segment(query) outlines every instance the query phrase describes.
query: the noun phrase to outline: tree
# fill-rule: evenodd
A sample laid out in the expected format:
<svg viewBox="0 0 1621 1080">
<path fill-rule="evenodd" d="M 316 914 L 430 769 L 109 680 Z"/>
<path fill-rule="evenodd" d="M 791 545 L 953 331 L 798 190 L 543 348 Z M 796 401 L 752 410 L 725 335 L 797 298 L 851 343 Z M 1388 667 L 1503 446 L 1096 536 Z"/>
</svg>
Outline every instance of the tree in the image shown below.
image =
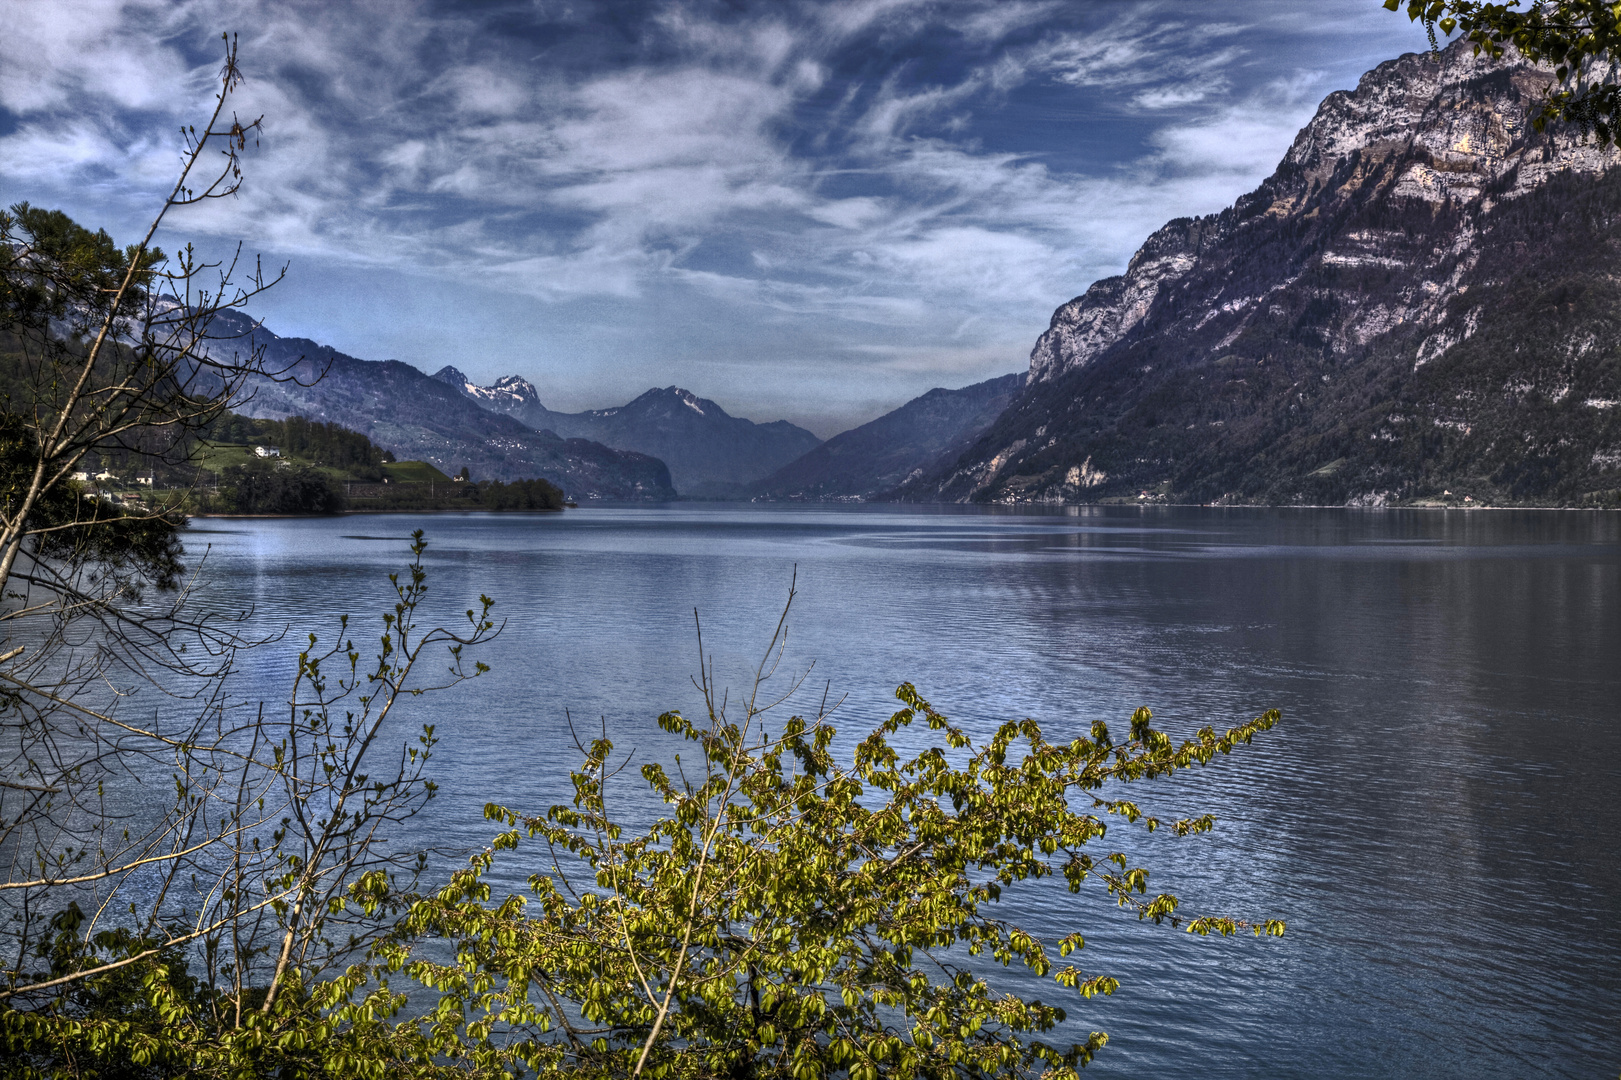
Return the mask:
<svg viewBox="0 0 1621 1080">
<path fill-rule="evenodd" d="M 311 460 L 314 464 L 339 470 L 358 480 L 381 481 L 386 473 L 383 467 L 386 451 L 364 435 L 337 424 L 295 416 L 282 420 L 249 417 L 232 412 L 223 412 L 200 435 L 209 442 L 246 444 L 267 443 L 279 447 L 283 453 Z"/>
<path fill-rule="evenodd" d="M 239 640 L 225 627 L 187 615 L 178 537 L 183 520 L 167 506 L 132 514 L 83 489 L 72 474 L 114 456 L 160 456 L 218 413 L 260 367 L 255 356 L 240 357 L 208 339 L 209 324 L 220 310 L 240 305 L 273 282 L 256 272 L 244 287 L 233 285 L 233 266 L 203 262 L 189 246 L 172 264 L 150 242 L 170 209 L 234 193 L 240 181 L 238 158 L 258 122 L 223 124 L 226 102 L 241 77 L 230 42 L 213 113 L 202 133 L 186 131 L 187 154 L 180 177 L 141 241 L 121 250 L 105 232 L 91 233 L 60 213 L 19 204 L 0 216 L 0 355 L 5 410 L 0 429 L 0 726 L 0 841 L 13 853 L 3 890 L 14 947 L 0 982 L 10 990 L 26 979 L 22 966 L 69 900 L 57 883 L 108 879 L 128 860 L 148 866 L 156 844 L 177 838 L 173 821 L 131 834 L 107 814 L 103 783 L 138 760 L 167 760 L 192 737 L 183 731 L 160 733 L 109 714 L 133 677 L 177 694 L 188 677 L 207 685 L 227 670 Z M 206 184 L 193 179 L 208 150 L 222 148 L 223 164 Z"/>
<path fill-rule="evenodd" d="M 390 1034 L 395 1060 L 453 1060 L 476 1072 L 530 1069 L 591 1077 L 983 1077 L 1071 1072 L 1091 1059 L 1107 1036 L 1064 1045 L 1047 1040 L 1067 1012 L 1062 1005 L 995 988 L 963 954 L 1051 978 L 1060 998 L 1113 993 L 1117 981 L 1062 960 L 1085 945 L 1081 929 L 1046 942 L 993 914 L 1004 890 L 1026 880 L 1057 878 L 1073 893 L 1094 887 L 1139 917 L 1201 934 L 1283 933 L 1282 922 L 1184 916 L 1174 895 L 1148 895 L 1149 873 L 1118 850 L 1094 855 L 1112 820 L 1183 836 L 1211 829 L 1208 815 L 1163 823 L 1120 795 L 1119 785 L 1166 777 L 1224 755 L 1278 722 L 1274 711 L 1220 734 L 1208 728 L 1177 746 L 1140 708 L 1122 738 L 1100 723 L 1068 743 L 1053 743 L 1032 720 L 1004 724 L 978 747 L 906 683 L 896 691 L 903 707 L 852 749 L 850 764 L 840 766 L 827 709 L 768 731 L 767 714 L 785 698 L 762 699 L 785 640 L 781 624 L 749 694 L 732 707 L 715 689 L 711 667 L 699 680 L 709 714 L 698 723 L 672 711 L 659 718 L 661 728 L 698 745 L 698 761 L 643 765 L 642 779 L 670 810 L 635 836 L 611 811 L 609 782 L 624 768 L 605 736 L 585 745 L 571 803 L 530 815 L 492 804 L 485 814 L 508 827 L 443 889 L 414 903 L 397 937 L 379 945 L 380 971 L 404 969 L 438 996 L 436 1010 Z M 486 873 L 529 841 L 539 841 L 529 901 L 514 895 L 492 905 Z M 904 759 L 890 740 L 919 722 L 945 741 Z"/>
<path fill-rule="evenodd" d="M 212 114 L 201 130 L 186 128 L 182 173 L 140 241 L 125 248 L 58 213 L 20 204 L 0 216 L 0 844 L 0 1071 L 30 1075 L 113 1074 L 213 1061 L 226 1073 L 268 1052 L 306 1044 L 320 1017 L 310 985 L 364 950 L 421 863 L 413 850 L 379 843 L 380 831 L 419 812 L 435 790 L 423 771 L 435 738 L 426 724 L 414 744 L 393 744 L 399 702 L 481 673 L 461 655 L 497 632 L 483 598 L 459 632 L 418 623 L 426 586 L 421 533 L 378 632 L 376 662 L 364 665 L 344 620 L 332 641 L 308 640 L 284 711 L 235 704 L 228 691 L 240 650 L 254 645 L 232 620 L 197 609 L 178 538 L 185 521 L 171 505 L 132 512 L 87 489 L 73 474 L 115 461 L 177 461 L 260 378 L 278 378 L 240 338 L 210 333 L 219 312 L 240 307 L 281 278 L 255 269 L 237 284 L 238 255 L 214 264 L 187 247 L 171 262 L 151 242 L 171 210 L 234 194 L 242 180 L 240 158 L 259 126 L 230 115 L 226 105 L 243 76 L 229 37 Z M 418 665 L 443 647 L 450 662 L 430 680 Z"/>
<path fill-rule="evenodd" d="M 181 743 L 160 731 L 138 731 L 108 715 L 91 716 L 173 749 L 175 802 L 142 834 L 101 848 L 75 873 L 70 854 L 0 886 L 25 921 L 18 960 L 0 991 L 0 1062 L 0 1075 L 75 1076 L 87 1062 L 100 1074 L 119 1069 L 208 1076 L 323 1075 L 336 1029 L 330 1014 L 367 984 L 363 969 L 344 970 L 391 928 L 426 865 L 426 855 L 407 845 L 385 843 L 382 831 L 411 820 L 433 799 L 437 788 L 424 771 L 437 741 L 433 724 L 422 724 L 414 744 L 391 746 L 397 705 L 483 674 L 488 668 L 463 656 L 498 633 L 488 597 L 466 612 L 467 627 L 459 632 L 419 624 L 419 609 L 427 593 L 423 534 L 417 530 L 406 575 L 390 575 L 397 601 L 382 616 L 375 660 L 363 666 L 344 617 L 337 636 L 324 645 L 310 634 L 283 715 L 268 715 L 263 704 L 240 717 L 221 705 Z M 442 655 L 449 663 L 425 678 L 427 662 Z M 135 766 L 148 760 L 136 742 Z"/>
<path fill-rule="evenodd" d="M 19 204 L 0 216 L 0 397 L 0 670 L 9 759 L 0 769 L 0 840 L 20 845 L 22 836 L 80 835 L 68 822 L 108 761 L 109 746 L 79 737 L 73 703 L 111 673 L 213 674 L 234 642 L 229 632 L 187 621 L 177 533 L 184 521 L 171 506 L 130 513 L 84 489 L 72 476 L 113 460 L 162 458 L 223 409 L 262 368 L 255 354 L 240 355 L 208 336 L 213 317 L 275 284 L 256 270 L 242 287 L 233 282 L 235 263 L 208 264 L 189 247 L 172 263 L 150 241 L 171 209 L 233 194 L 240 182 L 239 156 L 259 122 L 223 124 L 227 99 L 242 77 L 229 42 L 212 118 L 201 133 L 186 130 L 187 155 L 180 177 L 141 241 L 121 250 L 104 231 L 92 233 L 59 213 Z M 193 179 L 207 152 L 219 148 L 225 159 L 206 184 Z M 175 594 L 168 605 L 147 602 L 153 592 Z M 178 650 L 188 635 L 198 647 L 187 657 Z M 66 741 L 55 718 L 70 716 Z"/>
<path fill-rule="evenodd" d="M 1433 47 L 1438 47 L 1437 29 L 1446 36 L 1457 32 L 1473 43 L 1475 53 L 1501 58 L 1510 45 L 1531 62 L 1551 66 L 1556 80 L 1549 88 L 1544 108 L 1532 121 L 1539 132 L 1552 120 L 1573 123 L 1583 135 L 1594 134 L 1602 145 L 1613 141 L 1621 115 L 1621 90 L 1614 65 L 1621 57 L 1621 9 L 1611 0 L 1405 0 L 1408 18 L 1425 23 Z M 1390 11 L 1402 10 L 1404 0 L 1383 0 Z"/>
<path fill-rule="evenodd" d="M 513 480 L 510 484 L 492 480 L 482 482 L 476 485 L 479 502 L 485 508 L 491 510 L 548 510 L 555 511 L 563 509 L 564 497 L 562 490 L 543 478 Z"/>
<path fill-rule="evenodd" d="M 326 514 L 340 512 L 345 506 L 344 491 L 330 477 L 309 466 L 257 461 L 242 465 L 230 466 L 222 470 L 216 504 L 228 512 L 244 514 Z"/>
<path fill-rule="evenodd" d="M 427 584 L 420 531 L 365 664 L 344 618 L 331 638 L 308 637 L 284 711 L 233 705 L 226 690 L 243 638 L 191 610 L 173 514 L 118 511 L 76 486 L 71 473 L 94 457 L 181 454 L 263 369 L 208 334 L 211 317 L 271 284 L 256 272 L 244 288 L 187 249 L 172 269 L 149 244 L 170 208 L 234 192 L 252 124 L 221 119 L 241 74 L 230 42 L 213 117 L 189 142 L 182 176 L 143 240 L 125 250 L 55 214 L 20 205 L 0 223 L 0 315 L 8 357 L 0 525 L 0 732 L 0 843 L 11 856 L 0 893 L 9 940 L 0 961 L 0 1073 L 19 1076 L 492 1075 L 561 1067 L 591 1075 L 972 1076 L 1074 1070 L 1105 1042 L 1048 1043 L 1065 1009 L 996 988 L 954 949 L 1051 978 L 1064 994 L 1113 993 L 1115 980 L 1055 962 L 1085 945 L 1080 930 L 1046 942 L 994 915 L 1004 889 L 1030 879 L 1061 878 L 1073 892 L 1094 887 L 1140 917 L 1205 933 L 1282 933 L 1282 923 L 1184 916 L 1175 896 L 1148 894 L 1148 873 L 1121 850 L 1098 853 L 1112 818 L 1153 832 L 1162 824 L 1117 789 L 1208 763 L 1277 723 L 1277 713 L 1175 744 L 1139 709 L 1123 739 L 1097 723 L 1083 736 L 1055 744 L 1031 721 L 1008 724 L 979 747 L 905 683 L 900 711 L 853 748 L 840 745 L 827 708 L 777 724 L 769 689 L 786 637 L 781 621 L 747 699 L 732 706 L 702 666 L 703 719 L 665 713 L 660 726 L 700 748 L 695 766 L 646 764 L 640 775 L 670 810 L 635 837 L 609 809 L 610 784 L 625 766 L 605 736 L 583 744 L 573 803 L 535 814 L 488 806 L 505 831 L 439 889 L 426 887 L 423 855 L 384 836 L 430 804 L 434 725 L 398 744 L 399 707 L 486 671 L 464 655 L 499 632 L 483 596 L 455 630 L 421 623 Z M 489 870 L 531 841 L 544 845 L 530 904 L 515 896 L 490 904 Z M 489 489 L 502 505 L 550 505 L 557 489 L 534 481 Z M 122 816 L 107 794 L 161 782 L 171 794 Z M 187 184 L 207 145 L 227 145 L 224 169 L 198 192 Z M 890 740 L 922 723 L 946 742 L 904 758 Z M 129 690 L 155 690 L 161 706 L 135 716 Z M 402 971 L 430 991 L 425 1002 L 390 986 Z M 1179 836 L 1209 831 L 1211 818 L 1166 822 Z"/>
</svg>

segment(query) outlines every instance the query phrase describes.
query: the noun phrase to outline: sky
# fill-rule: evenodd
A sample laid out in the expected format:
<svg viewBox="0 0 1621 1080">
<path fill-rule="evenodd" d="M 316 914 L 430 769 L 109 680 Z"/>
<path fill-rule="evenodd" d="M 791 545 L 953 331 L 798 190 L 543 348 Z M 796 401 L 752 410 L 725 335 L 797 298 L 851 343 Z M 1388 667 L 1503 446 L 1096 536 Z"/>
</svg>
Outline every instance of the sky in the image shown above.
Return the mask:
<svg viewBox="0 0 1621 1080">
<path fill-rule="evenodd" d="M 188 242 L 212 259 L 241 250 L 288 275 L 249 310 L 280 335 L 308 337 L 364 359 L 401 359 L 430 373 L 451 363 L 482 384 L 512 373 L 531 379 L 547 407 L 567 411 L 620 405 L 652 386 L 679 385 L 755 421 L 790 419 L 826 438 L 937 386 L 958 387 L 1023 368 L 1054 308 L 1124 267 L 1143 240 L 1168 219 L 1217 212 L 1268 176 L 1321 99 L 1383 60 L 1428 46 L 1423 31 L 1375 0 L 795 0 L 707 2 L 154 0 L 0 0 L 0 201 L 58 208 L 125 243 L 143 233 L 179 170 L 182 126 L 206 120 L 228 30 L 238 35 L 244 81 L 229 103 L 240 119 L 264 118 L 236 197 L 171 213 L 157 242 L 171 253 Z"/>
</svg>

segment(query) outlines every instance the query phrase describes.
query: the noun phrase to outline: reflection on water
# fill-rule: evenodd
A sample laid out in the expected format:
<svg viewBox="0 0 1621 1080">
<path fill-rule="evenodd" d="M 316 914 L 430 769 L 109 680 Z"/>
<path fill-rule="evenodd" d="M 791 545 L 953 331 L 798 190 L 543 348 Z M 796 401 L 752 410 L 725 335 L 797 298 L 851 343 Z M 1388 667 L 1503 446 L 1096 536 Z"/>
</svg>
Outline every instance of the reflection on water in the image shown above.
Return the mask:
<svg viewBox="0 0 1621 1080">
<path fill-rule="evenodd" d="M 490 799 L 535 809 L 562 799 L 572 754 L 566 721 L 605 723 L 619 745 L 659 755 L 658 712 L 695 707 L 693 609 L 702 610 L 705 646 L 736 685 L 768 634 L 798 567 L 789 659 L 847 697 L 841 728 L 862 729 L 894 709 L 893 686 L 909 679 L 956 722 L 983 734 L 1008 717 L 1033 716 L 1056 738 L 1147 704 L 1172 731 L 1230 723 L 1277 706 L 1285 723 L 1256 747 L 1202 776 L 1160 787 L 1157 807 L 1214 811 L 1222 821 L 1214 838 L 1158 841 L 1143 849 L 1189 910 L 1282 917 L 1291 927 L 1283 940 L 1210 941 L 1134 922 L 1096 898 L 1027 889 L 1008 907 L 1028 930 L 1086 929 L 1082 967 L 1122 979 L 1116 998 L 1070 1008 L 1077 1030 L 1107 1029 L 1113 1040 L 1091 1070 L 1107 1077 L 1613 1076 L 1621 1065 L 1621 831 L 1612 815 L 1621 795 L 1621 515 L 1572 512 L 1273 511 L 1118 508 L 1041 513 L 683 507 L 581 510 L 564 515 L 352 517 L 317 521 L 210 521 L 193 535 L 222 603 L 254 603 L 260 623 L 321 632 L 338 611 L 381 612 L 389 598 L 384 574 L 403 564 L 409 529 L 427 528 L 432 589 L 448 618 L 487 592 L 509 623 L 484 658 L 495 671 L 475 686 L 426 705 L 444 740 L 438 764 L 446 795 L 428 840 L 472 846 L 487 839 L 478 810 Z M 252 659 L 252 692 L 275 698 L 290 671 L 285 648 Z"/>
</svg>

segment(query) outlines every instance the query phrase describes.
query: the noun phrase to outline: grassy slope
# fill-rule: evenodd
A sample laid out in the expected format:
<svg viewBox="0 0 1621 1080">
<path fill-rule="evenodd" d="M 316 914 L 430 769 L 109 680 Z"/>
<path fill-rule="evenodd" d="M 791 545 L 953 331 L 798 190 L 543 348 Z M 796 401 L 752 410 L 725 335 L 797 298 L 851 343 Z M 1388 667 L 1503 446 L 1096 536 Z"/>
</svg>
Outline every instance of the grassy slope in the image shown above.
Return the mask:
<svg viewBox="0 0 1621 1080">
<path fill-rule="evenodd" d="M 419 461 L 385 463 L 384 468 L 390 480 L 397 482 L 426 482 L 451 483 L 451 478 L 430 463 Z"/>
<path fill-rule="evenodd" d="M 260 460 L 254 453 L 252 444 L 222 443 L 203 441 L 198 444 L 198 457 L 194 465 L 208 472 L 217 473 L 228 467 L 244 465 Z M 451 482 L 451 478 L 431 464 L 419 461 L 385 463 L 384 468 L 390 480 L 397 482 Z M 293 454 L 285 454 L 278 460 L 312 468 L 340 482 L 360 479 L 344 470 L 320 464 Z"/>
</svg>

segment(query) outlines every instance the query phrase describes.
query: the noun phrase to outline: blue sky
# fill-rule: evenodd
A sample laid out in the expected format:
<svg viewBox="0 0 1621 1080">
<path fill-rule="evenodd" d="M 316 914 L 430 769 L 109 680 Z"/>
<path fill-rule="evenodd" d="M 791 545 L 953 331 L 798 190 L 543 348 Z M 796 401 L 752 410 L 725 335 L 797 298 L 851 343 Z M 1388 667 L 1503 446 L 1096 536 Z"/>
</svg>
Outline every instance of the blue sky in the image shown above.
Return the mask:
<svg viewBox="0 0 1621 1080">
<path fill-rule="evenodd" d="M 238 198 L 177 214 L 159 240 L 224 254 L 236 242 L 291 271 L 254 310 L 277 332 L 314 338 L 366 359 L 399 358 L 429 371 L 451 362 L 482 383 L 513 372 L 533 380 L 548 407 L 571 410 L 620 404 L 653 385 L 679 384 L 753 420 L 791 419 L 826 437 L 935 386 L 958 386 L 1022 368 L 1054 307 L 1121 269 L 1146 235 L 1169 218 L 1217 211 L 1267 176 L 1320 99 L 1382 60 L 1425 46 L 1424 33 L 1373 0 L 1086 0 L 592 3 L 532 0 L 479 3 L 297 3 L 272 0 L 0 0 L 0 199 L 57 207 L 124 240 L 139 234 L 178 167 L 178 126 L 204 119 L 224 29 L 239 33 L 246 81 L 234 103 L 242 116 L 266 116 Z"/>
</svg>

